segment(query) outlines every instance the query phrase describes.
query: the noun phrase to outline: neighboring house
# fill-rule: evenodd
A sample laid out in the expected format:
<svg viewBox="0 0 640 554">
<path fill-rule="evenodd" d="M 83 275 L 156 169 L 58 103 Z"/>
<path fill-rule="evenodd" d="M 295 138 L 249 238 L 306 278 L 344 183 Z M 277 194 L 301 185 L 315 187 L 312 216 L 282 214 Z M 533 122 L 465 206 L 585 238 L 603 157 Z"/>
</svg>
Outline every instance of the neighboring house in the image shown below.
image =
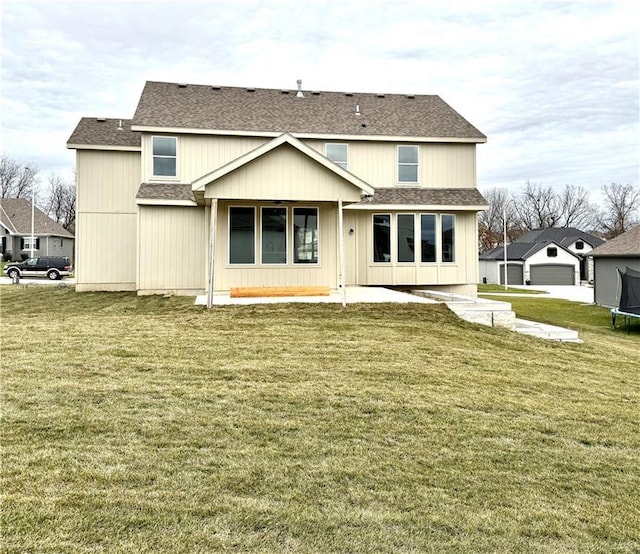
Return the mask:
<svg viewBox="0 0 640 554">
<path fill-rule="evenodd" d="M 616 268 L 624 270 L 625 266 L 640 272 L 640 225 L 637 225 L 628 231 L 608 241 L 591 251 L 590 255 L 593 259 L 595 272 L 594 285 L 594 300 L 596 304 L 611 307 L 618 307 L 620 295 L 620 282 Z"/>
<path fill-rule="evenodd" d="M 5 261 L 21 261 L 31 256 L 32 252 L 34 256 L 66 256 L 73 260 L 74 248 L 74 236 L 61 225 L 50 218 L 43 212 L 36 207 L 33 211 L 33 230 L 32 226 L 32 206 L 30 201 L 24 199 L 2 198 L 0 202 L 0 254 Z M 32 235 L 35 240 L 32 246 Z"/>
<path fill-rule="evenodd" d="M 278 90 L 147 82 L 132 120 L 82 118 L 66 144 L 77 151 L 77 290 L 136 290 L 139 294 L 168 293 L 191 295 L 229 291 L 234 287 L 321 286 L 336 289 L 350 284 L 440 288 L 474 296 L 477 282 L 477 212 L 488 206 L 476 187 L 476 145 L 487 138 L 437 96 L 301 91 Z"/>
<path fill-rule="evenodd" d="M 571 285 L 593 280 L 593 266 L 588 254 L 593 248 L 603 243 L 602 239 L 574 228 L 549 228 L 530 231 L 507 246 L 507 278 L 509 284 L 560 285 Z M 501 245 L 480 255 L 480 278 L 488 283 L 504 284 L 504 250 Z"/>
</svg>

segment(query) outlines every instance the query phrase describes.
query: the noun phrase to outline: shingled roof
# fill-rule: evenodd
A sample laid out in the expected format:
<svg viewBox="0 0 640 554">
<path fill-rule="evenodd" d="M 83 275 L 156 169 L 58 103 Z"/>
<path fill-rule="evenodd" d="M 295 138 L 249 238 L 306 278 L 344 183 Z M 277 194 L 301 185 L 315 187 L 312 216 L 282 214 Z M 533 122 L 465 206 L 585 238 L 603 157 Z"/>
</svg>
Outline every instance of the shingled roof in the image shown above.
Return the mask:
<svg viewBox="0 0 640 554">
<path fill-rule="evenodd" d="M 441 188 L 437 189 L 417 188 L 404 188 L 397 187 L 393 188 L 376 188 L 374 195 L 366 199 L 363 204 L 374 205 L 407 205 L 458 206 L 462 207 L 477 206 L 488 207 L 488 203 L 477 189 L 473 188 L 464 189 L 458 188 Z"/>
<path fill-rule="evenodd" d="M 315 135 L 414 137 L 437 139 L 462 139 L 471 142 L 485 142 L 487 137 L 436 95 L 411 95 L 304 91 L 304 97 L 298 97 L 295 90 L 285 91 L 270 89 L 189 85 L 148 81 L 145 86 L 132 121 L 133 127 L 172 128 L 280 134 L 284 132 Z"/>
<path fill-rule="evenodd" d="M 589 255 L 595 257 L 640 257 L 640 223 L 626 232 L 608 241 L 591 251 Z"/>
<path fill-rule="evenodd" d="M 83 117 L 79 122 L 68 141 L 67 145 L 70 147 L 78 145 L 109 146 L 139 148 L 141 145 L 141 133 L 137 132 L 131 130 L 131 120 L 106 118 L 95 118 Z"/>
<path fill-rule="evenodd" d="M 25 199 L 4 198 L 0 200 L 0 223 L 13 235 L 19 235 L 26 236 L 31 234 L 31 217 L 32 213 L 31 202 Z M 73 235 L 61 225 L 50 218 L 43 212 L 36 207 L 34 210 L 34 235 L 41 236 L 56 236 L 73 238 Z"/>
<path fill-rule="evenodd" d="M 518 239 L 519 242 L 533 243 L 553 241 L 563 246 L 568 246 L 579 240 L 583 241 L 594 247 L 601 245 L 605 241 L 595 236 L 575 228 L 568 227 L 566 228 L 553 228 L 537 229 L 530 231 Z"/>
</svg>

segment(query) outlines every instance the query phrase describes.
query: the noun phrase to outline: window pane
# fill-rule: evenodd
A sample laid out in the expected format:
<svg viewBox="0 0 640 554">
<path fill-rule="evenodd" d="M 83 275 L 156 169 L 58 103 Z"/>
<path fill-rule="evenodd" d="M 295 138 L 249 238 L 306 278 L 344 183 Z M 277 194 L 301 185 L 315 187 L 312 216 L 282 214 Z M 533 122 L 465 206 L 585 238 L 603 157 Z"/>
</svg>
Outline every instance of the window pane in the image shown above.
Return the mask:
<svg viewBox="0 0 640 554">
<path fill-rule="evenodd" d="M 400 146 L 398 149 L 398 161 L 401 163 L 409 163 L 418 164 L 418 146 Z"/>
<path fill-rule="evenodd" d="M 294 263 L 318 263 L 318 208 L 294 208 Z"/>
<path fill-rule="evenodd" d="M 436 262 L 436 230 L 435 226 L 436 218 L 434 214 L 421 214 L 421 262 Z"/>
<path fill-rule="evenodd" d="M 251 264 L 255 262 L 255 225 L 254 208 L 248 207 L 230 208 L 230 219 L 229 260 L 231 264 L 241 264 L 246 263 Z"/>
<path fill-rule="evenodd" d="M 415 262 L 414 247 L 415 236 L 414 231 L 414 214 L 398 214 L 397 219 L 398 262 Z"/>
<path fill-rule="evenodd" d="M 153 162 L 153 174 L 157 176 L 176 176 L 176 158 L 168 158 L 154 157 Z"/>
<path fill-rule="evenodd" d="M 399 165 L 399 182 L 418 182 L 418 165 Z"/>
<path fill-rule="evenodd" d="M 374 258 L 374 262 L 390 262 L 391 260 L 390 218 L 390 214 L 385 214 L 383 215 L 373 215 L 373 236 Z"/>
<path fill-rule="evenodd" d="M 455 262 L 455 216 L 451 215 L 442 215 L 442 262 Z"/>
<path fill-rule="evenodd" d="M 286 243 L 286 208 L 262 208 L 262 263 L 269 264 L 285 264 L 287 260 L 286 255 L 287 244 Z"/>
<path fill-rule="evenodd" d="M 176 156 L 176 137 L 153 137 L 153 156 Z"/>
<path fill-rule="evenodd" d="M 326 144 L 326 156 L 332 161 L 337 164 L 346 169 L 347 165 L 347 144 Z"/>
</svg>

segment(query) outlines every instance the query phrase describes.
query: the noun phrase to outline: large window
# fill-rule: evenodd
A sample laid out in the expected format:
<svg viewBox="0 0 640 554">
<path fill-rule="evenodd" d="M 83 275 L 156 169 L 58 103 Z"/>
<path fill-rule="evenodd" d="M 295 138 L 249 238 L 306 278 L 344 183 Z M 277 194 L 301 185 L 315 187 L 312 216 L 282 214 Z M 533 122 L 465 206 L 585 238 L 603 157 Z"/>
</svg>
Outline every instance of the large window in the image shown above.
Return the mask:
<svg viewBox="0 0 640 554">
<path fill-rule="evenodd" d="M 441 216 L 442 236 L 442 262 L 455 262 L 455 215 L 443 215 Z"/>
<path fill-rule="evenodd" d="M 397 214 L 397 242 L 398 262 L 415 262 L 415 257 L 414 251 L 415 247 L 415 229 L 414 214 Z"/>
<path fill-rule="evenodd" d="M 348 148 L 347 144 L 328 143 L 325 148 L 326 152 L 326 157 L 338 165 L 347 170 L 348 156 Z"/>
<path fill-rule="evenodd" d="M 261 259 L 263 264 L 287 264 L 287 208 L 283 207 L 262 207 L 261 230 Z"/>
<path fill-rule="evenodd" d="M 231 207 L 229 213 L 229 262 L 232 264 L 253 264 L 255 261 L 255 209 L 252 207 Z"/>
<path fill-rule="evenodd" d="M 418 183 L 418 146 L 398 146 L 398 183 Z"/>
<path fill-rule="evenodd" d="M 373 256 L 374 262 L 391 262 L 391 218 L 390 214 L 377 214 L 373 216 L 373 247 L 374 251 Z"/>
<path fill-rule="evenodd" d="M 294 263 L 304 263 L 313 264 L 318 263 L 318 208 L 296 208 L 293 209 L 293 225 Z"/>
<path fill-rule="evenodd" d="M 431 263 L 436 261 L 436 218 L 435 214 L 421 214 L 421 261 L 424 263 Z"/>
<path fill-rule="evenodd" d="M 159 177 L 177 177 L 177 139 L 173 137 L 154 136 L 152 139 L 153 161 L 153 175 Z"/>
<path fill-rule="evenodd" d="M 373 261 L 384 263 L 434 263 L 438 262 L 449 263 L 455 262 L 455 215 L 449 214 L 438 215 L 425 213 L 417 214 L 398 213 L 400 214 L 372 214 L 373 234 Z M 418 243 L 420 250 L 415 250 Z"/>
</svg>

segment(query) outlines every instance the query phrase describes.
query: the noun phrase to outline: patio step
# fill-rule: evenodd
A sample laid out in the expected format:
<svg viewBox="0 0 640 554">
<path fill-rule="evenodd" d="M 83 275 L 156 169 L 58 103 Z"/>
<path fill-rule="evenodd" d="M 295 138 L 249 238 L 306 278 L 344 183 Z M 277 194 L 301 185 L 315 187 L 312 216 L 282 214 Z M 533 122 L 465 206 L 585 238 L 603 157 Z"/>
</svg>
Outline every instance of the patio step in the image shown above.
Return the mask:
<svg viewBox="0 0 640 554">
<path fill-rule="evenodd" d="M 581 343 L 582 341 L 579 337 L 578 332 L 570 329 L 565 328 L 542 323 L 519 319 L 516 319 L 515 331 L 519 333 L 545 339 L 567 342 L 572 342 Z"/>
</svg>

